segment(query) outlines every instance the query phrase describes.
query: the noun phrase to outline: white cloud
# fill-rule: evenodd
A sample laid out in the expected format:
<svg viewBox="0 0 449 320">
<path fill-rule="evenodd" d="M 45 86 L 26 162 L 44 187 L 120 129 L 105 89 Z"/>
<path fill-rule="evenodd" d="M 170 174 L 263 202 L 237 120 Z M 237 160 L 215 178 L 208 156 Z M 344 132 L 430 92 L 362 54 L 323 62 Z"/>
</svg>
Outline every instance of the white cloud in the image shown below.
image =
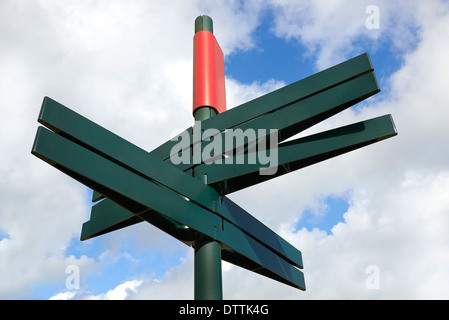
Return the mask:
<svg viewBox="0 0 449 320">
<path fill-rule="evenodd" d="M 416 21 L 416 14 L 420 11 L 429 9 L 433 12 L 440 9 L 443 4 L 439 1 L 428 1 L 424 3 L 419 1 L 388 1 L 382 0 L 372 1 L 364 0 L 360 1 L 342 0 L 328 1 L 324 0 L 316 1 L 305 1 L 271 0 L 271 4 L 275 13 L 275 25 L 274 30 L 277 35 L 289 39 L 297 39 L 307 46 L 311 54 L 317 54 L 316 66 L 320 69 L 328 67 L 342 61 L 350 55 L 355 53 L 359 53 L 367 42 L 371 42 L 372 49 L 376 50 L 379 45 L 388 41 L 394 45 L 389 49 L 396 53 L 412 49 L 416 42 L 416 31 L 419 27 Z M 371 19 L 372 12 L 366 10 L 370 6 L 375 6 L 379 11 L 379 29 L 370 29 L 366 27 L 366 22 Z"/>
<path fill-rule="evenodd" d="M 253 48 L 254 44 L 251 34 L 258 25 L 261 14 L 266 7 L 266 1 L 254 0 L 241 1 L 235 0 L 216 0 L 212 1 L 199 1 L 198 6 L 202 14 L 206 14 L 213 18 L 214 24 L 214 33 L 222 49 L 225 56 L 240 50 L 245 50 Z"/>
<path fill-rule="evenodd" d="M 104 294 L 94 295 L 88 292 L 81 291 L 75 290 L 63 292 L 57 294 L 49 298 L 49 300 L 125 300 L 129 299 L 129 297 L 134 295 L 139 289 L 142 284 L 143 280 L 131 280 L 127 281 L 108 291 Z"/>
<path fill-rule="evenodd" d="M 228 109 L 238 106 L 246 102 L 256 98 L 270 92 L 285 86 L 284 82 L 272 79 L 269 80 L 263 83 L 257 82 L 250 84 L 243 84 L 238 81 L 230 77 L 226 79 L 227 101 Z"/>
</svg>

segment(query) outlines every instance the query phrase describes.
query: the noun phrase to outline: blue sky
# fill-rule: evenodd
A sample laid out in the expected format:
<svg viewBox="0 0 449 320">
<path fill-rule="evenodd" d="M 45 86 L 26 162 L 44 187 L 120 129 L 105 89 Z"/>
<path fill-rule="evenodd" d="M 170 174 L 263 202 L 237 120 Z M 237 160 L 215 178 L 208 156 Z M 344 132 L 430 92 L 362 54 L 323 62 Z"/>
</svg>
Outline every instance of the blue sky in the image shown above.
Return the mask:
<svg viewBox="0 0 449 320">
<path fill-rule="evenodd" d="M 369 52 L 382 91 L 374 97 L 318 125 L 311 130 L 325 130 L 386 114 L 392 114 L 399 132 L 397 137 L 230 195 L 233 200 L 302 251 L 305 265 L 306 292 L 301 292 L 228 264 L 223 264 L 224 298 L 232 299 L 448 299 L 449 292 L 444 284 L 449 280 L 449 238 L 446 231 L 449 224 L 449 149 L 446 141 L 449 97 L 446 90 L 449 74 L 447 62 L 449 29 L 449 3 L 443 0 L 409 1 L 296 1 L 173 1 L 169 3 L 136 0 L 84 1 L 35 1 L 26 4 L 18 1 L 0 1 L 0 110 L 5 121 L 0 130 L 2 150 L 9 150 L 0 159 L 0 299 L 193 299 L 193 250 L 145 222 L 83 242 L 79 241 L 82 223 L 90 219 L 91 191 L 29 154 L 38 124 L 36 120 L 43 97 L 49 96 L 144 149 L 151 150 L 194 122 L 191 113 L 193 24 L 197 15 L 208 14 L 214 21 L 214 32 L 225 54 L 228 109 L 365 52 Z M 364 271 L 375 265 L 380 271 L 380 288 L 373 290 L 364 285 L 368 276 Z M 370 14 L 365 11 L 370 4 L 380 9 L 380 29 L 368 29 L 365 23 Z M 67 266 L 76 266 L 80 272 L 80 289 L 66 287 Z M 410 258 L 410 252 L 422 252 L 420 261 Z M 416 283 L 416 274 L 426 278 L 425 282 Z"/>
<path fill-rule="evenodd" d="M 242 83 L 249 84 L 256 82 L 265 82 L 271 79 L 275 79 L 283 81 L 287 83 L 292 83 L 316 72 L 312 56 L 307 58 L 306 53 L 307 49 L 298 42 L 293 40 L 282 39 L 276 36 L 271 30 L 273 27 L 273 19 L 271 11 L 267 11 L 262 14 L 261 24 L 257 26 L 252 35 L 255 43 L 255 47 L 249 50 L 229 55 L 225 60 L 226 75 L 234 78 Z"/>
<path fill-rule="evenodd" d="M 344 222 L 343 214 L 347 212 L 349 205 L 345 198 L 341 197 L 337 198 L 329 196 L 323 202 L 323 208 L 318 211 L 308 210 L 304 210 L 303 215 L 296 225 L 297 230 L 305 228 L 311 231 L 315 228 L 322 230 L 329 234 L 333 233 L 332 232 L 332 228 L 340 222 Z"/>
</svg>

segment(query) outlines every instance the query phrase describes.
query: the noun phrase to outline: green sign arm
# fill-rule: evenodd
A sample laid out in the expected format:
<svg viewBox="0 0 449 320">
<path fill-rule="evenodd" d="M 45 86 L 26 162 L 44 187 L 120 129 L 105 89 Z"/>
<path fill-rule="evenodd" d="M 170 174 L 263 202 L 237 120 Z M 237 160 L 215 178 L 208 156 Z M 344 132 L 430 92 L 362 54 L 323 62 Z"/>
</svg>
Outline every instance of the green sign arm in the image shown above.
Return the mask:
<svg viewBox="0 0 449 320">
<path fill-rule="evenodd" d="M 291 264 L 299 268 L 303 269 L 302 253 L 293 246 L 246 211 L 230 199 L 224 196 L 222 199 L 222 204 L 219 208 L 219 212 L 227 211 L 223 216 L 232 217 L 227 221 L 239 229 L 243 230 L 250 236 L 256 240 L 266 245 L 266 246 Z"/>
<path fill-rule="evenodd" d="M 92 207 L 91 219 L 83 224 L 81 235 L 81 240 L 86 240 L 139 222 L 146 221 L 150 223 L 188 245 L 190 245 L 196 238 L 191 229 L 186 229 L 185 226 L 165 217 L 151 220 L 148 216 L 148 213 L 136 215 L 116 204 L 109 199 L 105 199 Z M 217 210 L 222 218 L 224 216 L 228 217 L 230 223 L 267 247 L 285 260 L 299 268 L 303 268 L 302 257 L 302 253 L 273 231 L 228 198 L 223 196 L 223 205 L 217 205 Z"/>
<path fill-rule="evenodd" d="M 391 115 L 384 116 L 334 129 L 280 144 L 277 150 L 262 150 L 261 153 L 270 152 L 277 152 L 278 157 L 277 161 L 278 167 L 274 171 L 272 175 L 260 175 L 260 168 L 268 167 L 266 163 L 260 163 L 259 156 L 247 154 L 244 156 L 254 159 L 256 163 L 250 164 L 238 164 L 235 158 L 228 158 L 226 163 L 220 164 L 203 164 L 195 168 L 196 174 L 207 174 L 208 178 L 208 184 L 225 194 L 230 193 L 302 168 L 363 147 L 397 135 L 397 132 Z"/>
<path fill-rule="evenodd" d="M 214 145 L 220 143 L 220 154 L 213 154 L 211 159 L 202 159 L 203 162 L 209 162 L 213 159 L 222 159 L 221 154 L 230 154 L 234 150 L 239 150 L 248 145 L 254 145 L 256 141 L 262 139 L 270 134 L 271 130 L 278 130 L 278 141 L 282 141 L 330 117 L 375 94 L 380 91 L 374 72 L 368 72 L 356 78 L 335 86 L 331 88 L 285 106 L 281 108 L 246 122 L 231 130 L 221 132 L 219 137 L 215 136 L 211 141 L 203 141 L 201 148 L 207 148 L 208 144 Z M 189 161 L 177 165 L 178 169 L 187 170 L 195 166 L 195 148 L 192 153 L 188 151 Z M 255 133 L 247 135 L 244 139 L 234 139 L 234 143 L 228 145 L 229 141 L 229 137 L 235 135 L 235 130 L 239 130 L 242 136 L 248 133 Z M 204 129 L 201 122 L 201 129 Z"/>
<path fill-rule="evenodd" d="M 235 204 L 231 205 L 230 201 L 226 202 L 228 206 L 218 206 L 219 196 L 215 190 L 196 179 L 158 159 L 153 157 L 143 150 L 49 98 L 45 98 L 39 118 L 39 122 L 45 125 L 60 135 L 120 166 L 154 183 L 161 184 L 185 197 L 220 216 L 245 231 L 251 230 L 251 236 L 264 243 L 276 253 L 288 260 L 292 260 L 299 268 L 302 264 L 300 251 L 293 247 L 263 224 Z M 86 239 L 143 221 L 135 218 L 136 211 L 128 212 L 116 208 L 111 200 L 105 199 L 92 207 L 91 216 L 92 220 L 83 225 L 82 234 L 82 239 Z M 186 231 L 184 227 L 169 219 L 159 219 L 154 222 L 156 226 L 170 234 L 176 233 L 178 239 L 191 239 L 190 231 Z M 93 189 L 110 198 L 99 189 Z M 93 194 L 95 199 L 100 198 L 97 194 Z M 180 235 L 186 233 L 185 237 Z"/>
<path fill-rule="evenodd" d="M 269 129 L 277 129 L 279 133 L 278 141 L 280 142 L 315 125 L 320 122 L 337 114 L 379 92 L 380 90 L 374 73 L 370 72 L 359 77 L 334 87 L 308 98 L 292 104 L 279 110 L 245 123 L 239 127 L 244 131 L 249 128 L 260 129 L 265 129 L 269 135 Z"/>
<path fill-rule="evenodd" d="M 259 273 L 275 280 L 284 279 L 282 282 L 301 290 L 305 290 L 305 283 L 303 273 L 291 264 L 277 255 L 244 232 L 242 232 L 232 224 L 224 220 L 223 223 L 223 230 L 217 238 L 226 247 L 230 249 L 223 251 L 237 252 L 241 255 L 236 259 L 230 260 L 226 260 L 229 256 L 223 254 L 223 259 L 227 261 Z M 248 268 L 247 264 L 250 260 L 255 267 Z"/>
<path fill-rule="evenodd" d="M 223 260 L 238 266 L 267 277 L 277 281 L 291 286 L 291 284 L 282 277 L 273 272 L 266 268 L 262 267 L 258 264 L 234 251 L 230 250 L 222 250 L 222 258 Z M 300 278 L 301 285 L 294 287 L 301 290 L 305 290 L 305 283 L 303 274 L 295 275 L 299 280 Z M 291 270 L 290 273 L 296 273 L 296 270 Z"/>
<path fill-rule="evenodd" d="M 149 210 L 136 214 L 135 214 L 117 204 L 109 199 L 104 199 L 92 207 L 90 220 L 84 223 L 82 227 L 81 236 L 82 241 L 89 239 L 145 221 L 149 222 L 158 228 L 190 246 L 195 239 L 199 236 L 191 229 L 167 217 L 153 213 L 155 211 Z"/>
<path fill-rule="evenodd" d="M 145 178 L 136 173 L 77 144 L 42 127 L 39 127 L 32 153 L 78 181 L 106 196 L 135 214 L 141 213 L 149 208 L 160 213 L 162 212 L 179 223 L 187 225 L 204 234 L 213 236 L 213 226 L 221 226 L 221 219 L 207 210 L 167 188 Z"/>
<path fill-rule="evenodd" d="M 90 221 L 83 223 L 80 240 L 85 240 L 104 234 L 129 226 L 130 226 L 143 221 L 140 217 L 123 208 L 111 201 L 101 201 L 92 207 L 91 212 Z"/>
<path fill-rule="evenodd" d="M 191 229 L 186 229 L 185 226 L 165 217 L 164 219 L 158 218 L 150 219 L 148 213 L 136 215 L 116 204 L 109 199 L 105 199 L 92 207 L 91 219 L 83 224 L 81 240 L 86 240 L 145 220 L 150 223 L 181 241 L 189 245 L 196 239 Z M 263 244 L 285 260 L 299 268 L 303 268 L 302 257 L 302 253 L 273 231 L 228 198 L 223 196 L 221 204 L 217 204 L 215 211 L 219 213 L 221 217 L 227 217 L 227 220 L 236 227 Z"/>
<path fill-rule="evenodd" d="M 310 97 L 344 83 L 359 77 L 374 70 L 369 55 L 366 53 L 359 56 L 327 69 L 301 80 L 238 106 L 201 122 L 202 129 L 216 129 L 220 131 L 237 127 L 246 122 Z M 192 144 L 198 142 L 193 140 L 193 128 L 191 127 L 173 139 L 166 142 L 151 152 L 151 154 L 161 159 L 166 160 L 170 159 L 170 152 L 177 142 L 178 138 L 186 134 L 190 136 Z"/>
<path fill-rule="evenodd" d="M 221 235 L 220 239 L 225 241 L 231 245 L 236 241 L 242 241 L 248 245 L 246 251 L 264 252 L 261 254 L 252 253 L 252 259 L 249 258 L 233 250 L 225 245 L 222 250 L 222 256 L 224 260 L 239 266 L 266 276 L 273 279 L 286 283 L 286 280 L 268 269 L 264 265 L 276 264 L 296 275 L 292 278 L 299 278 L 303 283 L 303 276 L 288 265 L 289 264 L 302 268 L 302 260 L 300 251 L 292 252 L 290 245 L 272 231 L 267 233 L 264 237 L 267 242 L 271 242 L 266 238 L 271 237 L 275 240 L 279 241 L 278 245 L 283 247 L 277 251 L 287 251 L 288 253 L 282 257 L 287 263 L 282 260 L 280 262 L 275 259 L 268 253 L 269 260 L 266 260 L 267 252 L 265 248 L 260 248 L 256 241 L 250 237 L 246 233 L 242 234 L 235 226 L 227 222 L 223 225 L 227 232 L 227 242 Z M 95 233 L 99 226 L 111 224 L 111 219 L 126 219 L 131 220 L 130 215 L 149 222 L 165 232 L 188 245 L 191 245 L 199 237 L 191 228 L 185 229 L 186 233 L 179 230 L 186 227 L 181 225 L 176 226 L 175 221 L 162 220 L 167 218 L 161 216 L 150 210 L 144 212 L 136 215 L 110 201 L 108 205 L 110 208 L 109 212 L 102 215 L 93 217 L 83 225 L 83 234 L 91 233 Z M 235 208 L 237 205 L 225 197 L 224 205 L 231 208 L 232 211 L 243 210 L 240 208 Z M 288 257 L 299 257 L 294 262 Z M 253 225 L 252 228 L 257 229 L 258 225 Z M 304 289 L 304 282 L 300 287 Z M 105 221 L 97 221 L 100 219 L 105 219 Z M 246 224 L 252 223 L 248 220 Z M 105 233 L 101 231 L 98 235 Z M 190 236 L 187 236 L 188 232 L 190 232 Z M 87 239 L 82 236 L 83 240 Z"/>
<path fill-rule="evenodd" d="M 102 195 L 98 192 L 94 190 L 93 191 L 92 198 L 92 202 L 96 202 L 100 200 L 104 199 L 104 196 Z"/>
<path fill-rule="evenodd" d="M 92 214 L 90 220 L 84 223 L 82 227 L 81 238 L 82 241 L 126 227 L 144 221 L 148 222 L 165 232 L 188 245 L 191 246 L 194 241 L 199 238 L 199 234 L 193 229 L 179 223 L 150 209 L 134 215 L 133 213 L 110 200 L 104 200 L 94 206 L 92 210 Z M 109 211 L 104 208 L 109 206 Z"/>
<path fill-rule="evenodd" d="M 32 153 L 61 171 L 89 187 L 96 190 L 110 199 L 136 214 L 140 214 L 151 209 L 156 213 L 166 216 L 205 235 L 221 242 L 231 250 L 235 251 L 280 277 L 293 286 L 304 290 L 303 273 L 250 236 L 222 218 L 168 189 L 156 184 L 84 147 L 50 131 L 40 126 L 33 147 Z"/>
<path fill-rule="evenodd" d="M 227 236 L 232 242 L 239 241 L 246 243 L 246 251 L 251 253 L 251 259 L 233 250 L 228 246 L 222 245 L 222 259 L 228 262 L 286 284 L 291 285 L 292 281 L 288 281 L 271 270 L 274 267 L 269 268 L 265 267 L 266 264 L 271 265 L 275 264 L 276 269 L 282 268 L 292 275 L 289 277 L 297 283 L 294 287 L 305 290 L 305 283 L 303 274 L 291 266 L 298 266 L 298 262 L 293 263 L 290 259 L 285 259 L 288 263 L 275 257 L 270 252 L 263 248 L 249 236 L 240 232 L 233 225 L 226 223 L 224 226 L 228 232 L 233 231 L 233 233 Z M 117 220 L 130 221 L 135 218 L 141 221 L 146 221 L 152 224 L 168 234 L 190 246 L 198 239 L 198 234 L 192 229 L 177 223 L 151 210 L 145 211 L 137 215 L 133 214 L 124 208 L 110 201 L 109 203 L 115 206 L 109 213 L 93 218 L 83 224 L 82 241 L 92 237 L 85 237 L 88 234 L 100 235 L 115 230 L 110 228 L 103 231 L 103 225 L 113 225 L 114 218 Z M 226 240 L 220 237 L 221 240 Z M 228 244 L 233 244 L 227 241 Z M 290 257 L 293 254 L 289 253 Z M 120 225 L 119 222 L 116 226 Z"/>
<path fill-rule="evenodd" d="M 138 214 L 134 214 L 109 199 L 105 199 L 92 206 L 90 220 L 84 223 L 82 227 L 81 236 L 82 241 L 132 225 L 137 223 L 146 221 L 188 245 L 191 246 L 194 240 L 198 239 L 199 235 L 196 231 L 181 224 L 165 216 L 157 214 L 155 211 L 151 210 L 144 211 Z"/>
<path fill-rule="evenodd" d="M 48 97 L 45 97 L 37 121 L 55 132 L 85 145 L 89 148 L 127 166 L 139 172 L 144 177 L 159 179 L 174 189 L 188 197 L 195 197 L 195 200 L 204 205 L 212 205 L 211 197 L 217 197 L 216 192 L 199 181 L 169 165 L 149 156 L 147 152 L 134 145 Z M 110 214 L 93 221 L 94 223 L 89 222 L 82 226 L 82 239 L 86 239 L 119 229 L 137 223 L 144 221 L 125 209 L 121 210 L 112 201 L 105 201 L 92 207 L 92 218 L 99 215 L 98 212 Z M 94 190 L 93 198 L 94 202 L 105 197 Z M 190 187 L 182 187 L 183 183 Z M 177 232 L 183 232 L 181 227 Z"/>
<path fill-rule="evenodd" d="M 54 132 L 70 139 L 102 155 L 112 161 L 120 164 L 144 176 L 149 179 L 154 180 L 175 191 L 203 205 L 208 207 L 212 205 L 212 200 L 219 196 L 215 190 L 205 185 L 200 181 L 153 156 L 144 150 L 91 121 L 59 103 L 45 96 L 42 106 L 41 111 L 39 115 L 38 122 L 50 129 Z"/>
</svg>

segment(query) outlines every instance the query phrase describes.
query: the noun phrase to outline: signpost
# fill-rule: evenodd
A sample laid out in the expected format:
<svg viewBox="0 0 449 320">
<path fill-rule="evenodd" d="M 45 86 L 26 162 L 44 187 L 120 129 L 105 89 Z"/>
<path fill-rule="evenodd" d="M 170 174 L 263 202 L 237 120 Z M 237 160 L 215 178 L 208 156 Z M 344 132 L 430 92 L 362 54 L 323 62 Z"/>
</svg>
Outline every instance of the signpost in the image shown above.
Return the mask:
<svg viewBox="0 0 449 320">
<path fill-rule="evenodd" d="M 223 54 L 213 34 L 212 20 L 206 16 L 199 16 L 195 22 L 194 53 L 194 111 L 195 125 L 150 152 L 145 151 L 48 97 L 44 98 L 38 121 L 43 127 L 39 127 L 32 150 L 33 154 L 66 174 L 94 190 L 91 217 L 82 227 L 81 240 L 85 240 L 144 221 L 152 224 L 195 250 L 195 299 L 222 299 L 221 259 L 301 290 L 305 290 L 302 253 L 227 197 L 228 194 L 397 135 L 392 118 L 388 115 L 286 142 L 283 141 L 375 94 L 380 92 L 369 56 L 365 54 L 258 98 L 226 111 Z M 268 167 L 267 154 L 273 157 Z"/>
</svg>

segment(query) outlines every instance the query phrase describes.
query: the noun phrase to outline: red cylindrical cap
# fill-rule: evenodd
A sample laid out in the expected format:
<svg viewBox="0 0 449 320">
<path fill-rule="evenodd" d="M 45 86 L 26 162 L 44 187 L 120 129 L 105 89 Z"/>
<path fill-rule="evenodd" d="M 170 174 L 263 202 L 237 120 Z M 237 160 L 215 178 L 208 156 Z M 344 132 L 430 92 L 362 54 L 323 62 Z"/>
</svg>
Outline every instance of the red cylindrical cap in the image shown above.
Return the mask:
<svg viewBox="0 0 449 320">
<path fill-rule="evenodd" d="M 198 108 L 205 107 L 212 107 L 219 113 L 226 111 L 225 79 L 224 68 L 224 57 L 221 49 L 213 34 L 208 31 L 198 31 L 194 37 L 194 70 L 193 93 L 193 115 Z"/>
</svg>

